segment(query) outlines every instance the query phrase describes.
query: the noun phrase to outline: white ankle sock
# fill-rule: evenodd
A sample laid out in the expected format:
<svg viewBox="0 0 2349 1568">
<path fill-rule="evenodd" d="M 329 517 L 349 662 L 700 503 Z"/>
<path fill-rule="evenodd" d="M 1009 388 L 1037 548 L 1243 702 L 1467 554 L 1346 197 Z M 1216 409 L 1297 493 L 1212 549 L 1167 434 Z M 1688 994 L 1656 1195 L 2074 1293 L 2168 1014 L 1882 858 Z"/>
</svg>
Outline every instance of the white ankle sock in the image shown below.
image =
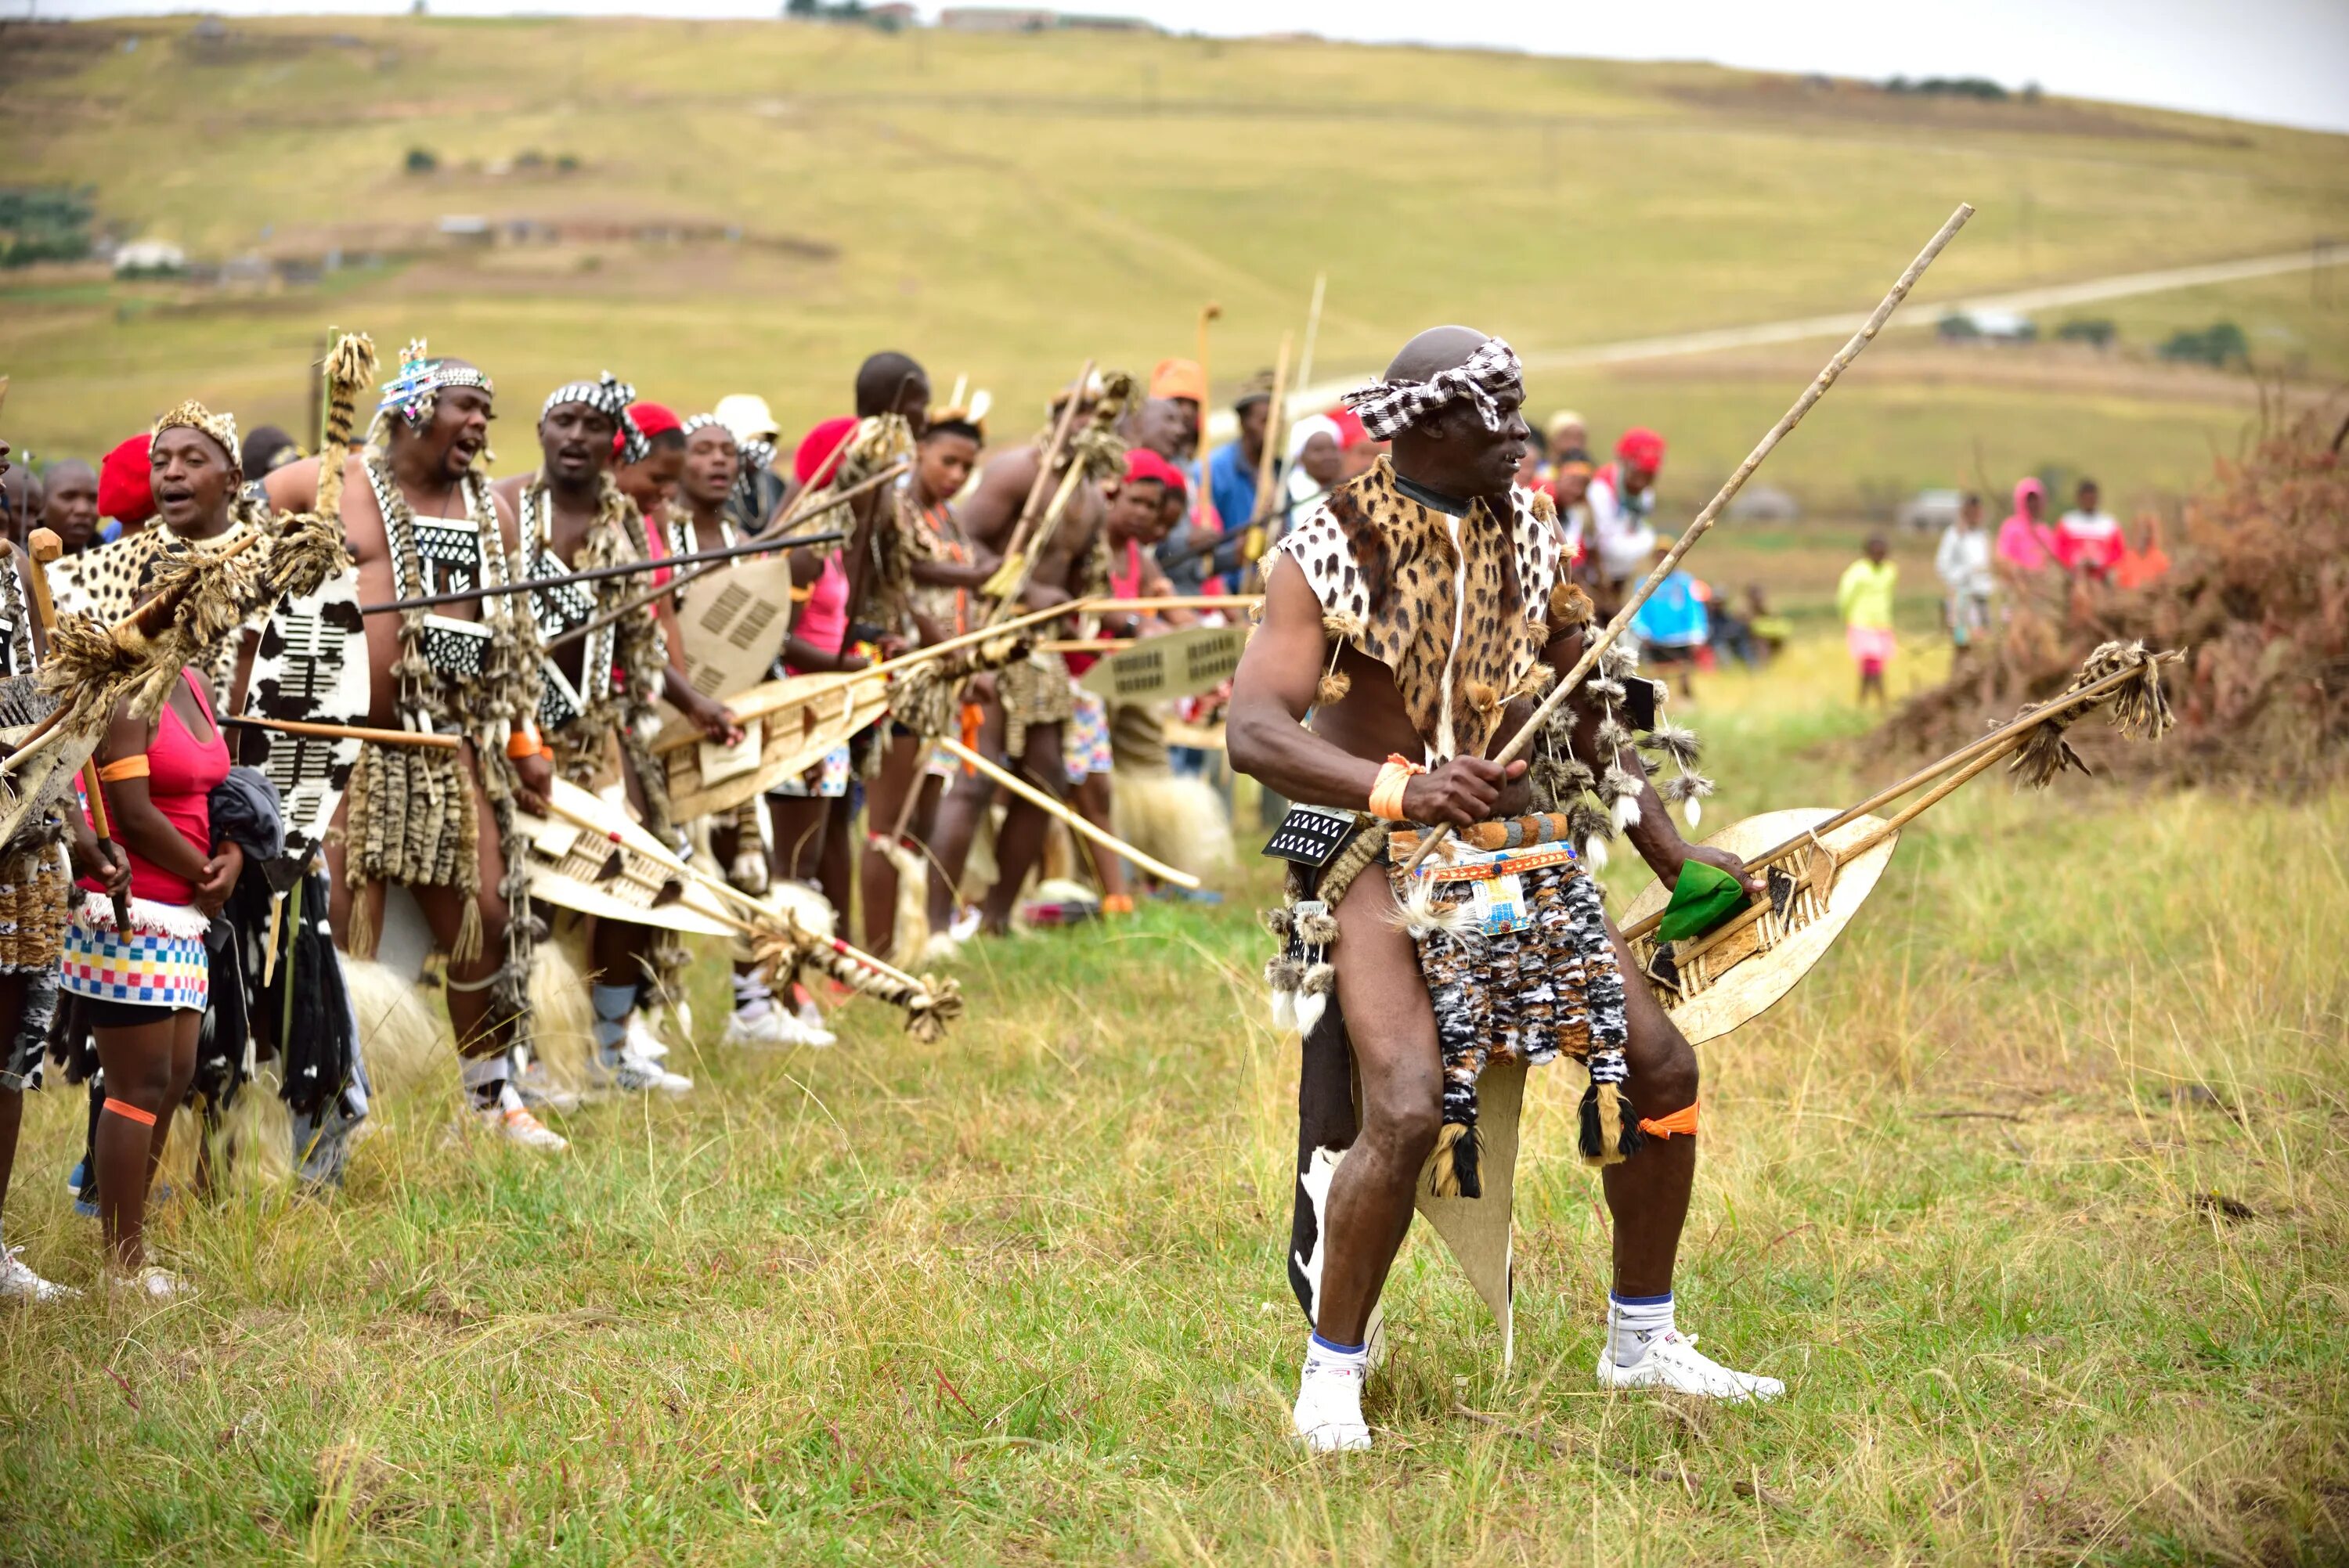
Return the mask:
<svg viewBox="0 0 2349 1568">
<path fill-rule="evenodd" d="M 1371 1439 L 1361 1408 L 1362 1386 L 1368 1368 L 1367 1345 L 1342 1347 L 1316 1334 L 1309 1336 L 1293 1418 L 1296 1429 L 1318 1451 L 1366 1448 Z"/>
<path fill-rule="evenodd" d="M 767 1015 L 774 1006 L 772 993 L 767 983 L 758 974 L 748 975 L 737 975 L 732 977 L 734 1012 L 747 1023 L 754 1023 Z"/>
<path fill-rule="evenodd" d="M 510 1054 L 502 1052 L 492 1057 L 460 1058 L 460 1083 L 471 1094 L 477 1109 L 497 1109 L 512 1070 Z"/>
<path fill-rule="evenodd" d="M 1659 1296 L 1625 1297 L 1610 1291 L 1609 1303 L 1609 1352 L 1617 1367 L 1629 1367 L 1645 1357 L 1651 1340 L 1674 1330 L 1674 1301 L 1670 1291 Z"/>
</svg>

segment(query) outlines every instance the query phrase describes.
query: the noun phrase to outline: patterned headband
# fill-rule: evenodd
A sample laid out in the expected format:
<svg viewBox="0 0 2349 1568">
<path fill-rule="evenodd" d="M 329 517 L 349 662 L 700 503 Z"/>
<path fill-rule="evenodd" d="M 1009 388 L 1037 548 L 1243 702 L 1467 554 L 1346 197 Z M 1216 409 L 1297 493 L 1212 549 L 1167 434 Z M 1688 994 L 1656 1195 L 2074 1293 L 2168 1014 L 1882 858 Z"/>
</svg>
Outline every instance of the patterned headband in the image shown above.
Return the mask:
<svg viewBox="0 0 2349 1568">
<path fill-rule="evenodd" d="M 623 467 L 642 460 L 650 451 L 649 442 L 628 413 L 628 406 L 636 399 L 634 387 L 619 381 L 607 369 L 595 381 L 575 380 L 555 389 L 542 407 L 541 424 L 559 405 L 581 404 L 612 418 L 621 436 L 618 461 Z"/>
<path fill-rule="evenodd" d="M 1345 394 L 1341 401 L 1361 418 L 1369 438 L 1384 441 L 1418 426 L 1464 397 L 1473 402 L 1485 428 L 1497 434 L 1505 425 L 1495 399 L 1504 393 L 1522 392 L 1522 365 L 1511 347 L 1499 337 L 1487 337 L 1462 365 L 1441 372 L 1425 382 L 1384 381 Z"/>
<path fill-rule="evenodd" d="M 680 428 L 683 434 L 688 441 L 698 431 L 707 428 L 716 428 L 729 436 L 730 440 L 737 440 L 730 426 L 714 413 L 700 413 L 685 419 Z"/>
<path fill-rule="evenodd" d="M 761 438 L 738 441 L 746 468 L 764 471 L 771 469 L 778 450 L 774 440 Z"/>
<path fill-rule="evenodd" d="M 190 399 L 159 418 L 152 428 L 152 437 L 160 437 L 165 430 L 175 428 L 186 428 L 197 430 L 222 447 L 233 469 L 242 474 L 241 449 L 233 416 L 227 413 L 213 414 L 199 402 Z"/>
<path fill-rule="evenodd" d="M 489 376 L 476 367 L 429 357 L 425 339 L 412 339 L 401 352 L 398 371 L 394 379 L 382 386 L 383 397 L 378 406 L 378 415 L 396 414 L 412 433 L 420 431 L 431 421 L 439 391 L 447 387 L 476 387 L 493 398 L 495 390 Z"/>
</svg>

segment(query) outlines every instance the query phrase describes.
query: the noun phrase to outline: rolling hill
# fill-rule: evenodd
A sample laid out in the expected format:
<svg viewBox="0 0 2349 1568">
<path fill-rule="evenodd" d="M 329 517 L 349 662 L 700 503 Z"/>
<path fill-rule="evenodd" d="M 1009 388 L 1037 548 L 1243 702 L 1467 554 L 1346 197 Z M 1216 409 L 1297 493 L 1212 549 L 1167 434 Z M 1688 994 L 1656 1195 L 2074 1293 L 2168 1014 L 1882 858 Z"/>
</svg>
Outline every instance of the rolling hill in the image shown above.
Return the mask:
<svg viewBox="0 0 2349 1568">
<path fill-rule="evenodd" d="M 544 387 L 607 366 L 681 408 L 755 388 L 792 424 L 835 412 L 863 353 L 893 345 L 997 392 L 1008 436 L 1087 353 L 1137 368 L 1190 348 L 1201 304 L 1222 304 L 1212 364 L 1223 385 L 1266 363 L 1327 271 L 1320 370 L 1371 369 L 1418 326 L 1458 318 L 1506 334 L 1531 358 L 1590 344 L 1868 307 L 1957 200 L 1982 209 L 1909 310 L 1925 325 L 1936 299 L 2296 249 L 2349 229 L 2349 162 L 2343 138 L 2059 99 L 1979 104 L 1719 69 L 1328 44 L 1073 34 L 984 36 L 792 24 L 313 19 L 11 26 L 0 38 L 0 129 L 18 184 L 89 186 L 103 227 L 173 242 L 230 274 L 221 284 L 116 281 L 92 263 L 0 272 L 0 369 L 16 377 L 10 436 L 36 453 L 95 450 L 184 395 L 233 407 L 246 423 L 301 420 L 305 362 L 327 325 L 367 328 L 387 349 L 417 334 L 489 365 L 507 393 L 506 468 L 526 459 L 523 424 Z M 2330 268 L 2062 313 L 2114 319 L 2115 347 L 1944 348 L 1914 333 L 1863 367 L 1773 463 L 1771 478 L 1819 508 L 1871 511 L 1905 490 L 2055 465 L 2096 470 L 2125 502 L 2191 482 L 2258 413 L 2253 379 L 2161 363 L 2153 352 L 2177 328 L 2235 321 L 2271 375 L 2314 394 L 2349 372 L 2349 275 Z M 1644 421 L 1674 438 L 1667 504 L 1693 508 L 1825 355 L 1806 346 L 1536 374 L 1536 407 L 1581 407 L 1599 435 Z"/>
</svg>

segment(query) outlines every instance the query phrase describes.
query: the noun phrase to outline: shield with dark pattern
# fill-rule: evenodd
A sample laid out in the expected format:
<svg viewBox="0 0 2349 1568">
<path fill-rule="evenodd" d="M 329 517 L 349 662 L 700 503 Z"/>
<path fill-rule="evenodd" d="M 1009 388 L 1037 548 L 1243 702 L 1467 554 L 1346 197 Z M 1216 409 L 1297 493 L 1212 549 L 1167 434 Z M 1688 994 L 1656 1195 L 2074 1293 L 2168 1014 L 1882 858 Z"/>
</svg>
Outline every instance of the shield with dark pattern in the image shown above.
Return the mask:
<svg viewBox="0 0 2349 1568">
<path fill-rule="evenodd" d="M 365 727 L 371 716 L 371 662 L 357 600 L 357 576 L 355 568 L 332 577 L 314 594 L 283 601 L 264 624 L 253 661 L 243 715 L 252 718 Z M 240 734 L 241 758 L 268 777 L 280 794 L 288 859 L 305 863 L 338 810 L 362 743 L 357 740 L 248 727 Z"/>
</svg>

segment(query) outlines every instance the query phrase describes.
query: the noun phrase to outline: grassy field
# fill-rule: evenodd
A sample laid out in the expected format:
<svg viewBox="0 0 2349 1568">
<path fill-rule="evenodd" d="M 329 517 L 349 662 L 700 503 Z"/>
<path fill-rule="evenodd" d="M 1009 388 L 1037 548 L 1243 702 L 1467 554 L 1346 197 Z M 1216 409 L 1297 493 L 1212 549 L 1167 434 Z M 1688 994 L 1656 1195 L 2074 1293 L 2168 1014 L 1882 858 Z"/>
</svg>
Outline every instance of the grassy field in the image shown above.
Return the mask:
<svg viewBox="0 0 2349 1568">
<path fill-rule="evenodd" d="M 2132 799 L 2088 786 L 2028 800 L 1982 786 L 1920 822 L 1837 951 L 1772 1016 L 1705 1049 L 1706 1151 L 1679 1285 L 1685 1322 L 1724 1357 L 1785 1377 L 1786 1400 L 1750 1411 L 1594 1394 L 1607 1241 L 1594 1182 L 1569 1154 L 1572 1069 L 1537 1075 L 1521 1189 L 1518 1366 L 1501 1377 L 1491 1325 L 1435 1247 L 1415 1239 L 1388 1294 L 1395 1354 L 1370 1393 L 1381 1450 L 1344 1463 L 1308 1463 L 1281 1436 L 1301 1334 L 1283 1278 L 1295 1047 L 1263 1024 L 1253 867 L 1220 910 L 1151 907 L 1129 923 L 985 946 L 967 968 L 971 1015 L 944 1043 L 922 1047 L 859 1006 L 830 1053 L 694 1055 L 700 1090 L 682 1103 L 605 1103 L 567 1119 L 574 1151 L 554 1161 L 451 1141 L 451 1081 L 391 1095 L 340 1199 L 320 1205 L 262 1187 L 170 1213 L 160 1241 L 204 1293 L 160 1313 L 74 1305 L 0 1315 L 0 1557 L 32 1562 L 1129 1563 L 2333 1563 L 2349 1550 L 2349 1207 L 2344 1160 L 2349 799 Z M 1887 766 L 1858 767 L 1840 652 L 1820 642 L 1766 676 L 1706 681 L 1695 716 L 1725 787 L 1719 814 L 1843 799 Z M 96 1240 L 57 1188 L 80 1137 L 78 1096 L 33 1102 L 7 1229 L 44 1271 L 88 1284 Z"/>
<path fill-rule="evenodd" d="M 2084 103 L 1958 105 L 1722 70 L 1315 44 L 1066 35 L 997 38 L 775 25 L 342 18 L 239 23 L 207 39 L 181 20 L 10 29 L 0 51 L 0 122 L 16 181 L 92 183 L 106 222 L 184 243 L 203 258 L 383 254 L 385 264 L 252 297 L 41 268 L 0 278 L 0 368 L 16 376 L 10 436 L 37 451 L 96 450 L 181 397 L 196 394 L 257 421 L 300 421 L 305 363 L 326 324 L 367 327 L 387 348 L 417 333 L 489 365 L 508 392 L 505 468 L 529 463 L 523 422 L 546 387 L 606 365 L 680 407 L 752 387 L 796 428 L 837 410 L 857 359 L 887 342 L 997 391 L 1010 434 L 1088 353 L 1136 368 L 1190 348 L 1200 305 L 1222 304 L 1213 363 L 1225 386 L 1270 359 L 1325 269 L 1330 284 L 1317 362 L 1323 370 L 1374 367 L 1419 326 L 1464 317 L 1506 334 L 1527 352 L 1868 306 L 1960 198 L 1982 210 L 1911 308 L 1966 294 L 2298 248 L 2349 227 L 2349 166 L 2341 138 Z M 2116 500 L 2176 488 L 2238 439 L 2255 402 L 2247 381 L 2163 366 L 2150 355 L 2175 326 L 2236 319 L 2262 366 L 2323 387 L 2349 374 L 2349 278 L 2286 278 L 2075 312 L 2118 320 L 2122 345 L 2095 377 L 2064 378 L 2038 358 L 1905 352 L 1891 369 L 1865 368 L 1773 467 L 1816 511 L 1871 510 L 1901 490 L 2057 463 L 2099 471 Z M 1537 375 L 1536 406 L 1581 406 L 1600 437 L 1643 420 L 1673 436 L 1666 507 L 1692 511 L 1823 356 L 1808 350 L 1654 373 Z M 435 232 L 444 214 L 568 225 L 561 242 L 456 251 Z M 739 236 L 652 242 L 608 235 L 695 223 Z M 438 159 L 432 175 L 401 172 L 411 148 Z"/>
</svg>

